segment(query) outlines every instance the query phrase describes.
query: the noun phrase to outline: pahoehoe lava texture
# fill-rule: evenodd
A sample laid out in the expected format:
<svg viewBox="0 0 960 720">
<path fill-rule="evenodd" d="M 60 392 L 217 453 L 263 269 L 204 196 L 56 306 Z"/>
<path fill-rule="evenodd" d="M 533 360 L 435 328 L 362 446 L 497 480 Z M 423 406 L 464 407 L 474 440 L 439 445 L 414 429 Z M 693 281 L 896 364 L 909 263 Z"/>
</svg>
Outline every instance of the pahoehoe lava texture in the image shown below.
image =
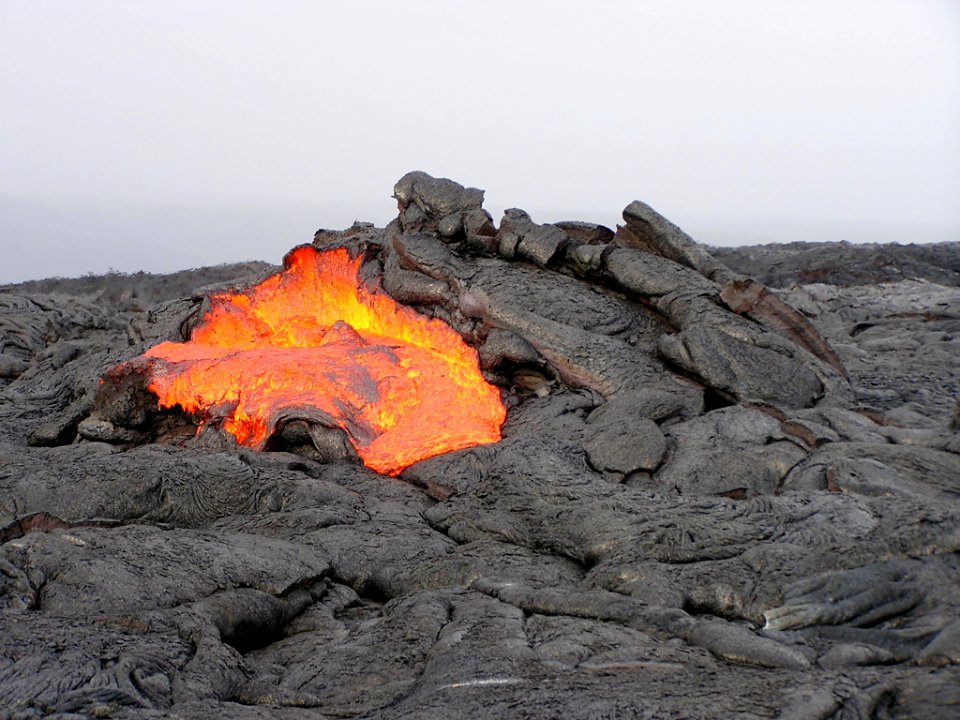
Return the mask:
<svg viewBox="0 0 960 720">
<path fill-rule="evenodd" d="M 500 387 L 508 412 L 501 442 L 429 458 L 388 479 L 362 466 L 342 433 L 310 408 L 288 410 L 262 453 L 236 446 L 229 435 L 172 409 L 161 411 L 137 374 L 103 374 L 160 341 L 188 339 L 214 292 L 251 286 L 270 268 L 250 265 L 165 276 L 109 277 L 0 287 L 0 717 L 524 718 L 943 718 L 960 716 L 960 415 L 960 311 L 955 244 L 926 252 L 885 246 L 860 268 L 849 246 L 819 246 L 809 253 L 754 248 L 716 257 L 643 202 L 630 203 L 617 230 L 580 222 L 542 224 L 511 208 L 497 226 L 482 207 L 483 191 L 412 172 L 394 187 L 400 215 L 384 229 L 365 224 L 315 234 L 317 247 L 345 247 L 363 257 L 362 279 L 429 316 L 444 320 L 478 351 L 484 374 Z"/>
</svg>

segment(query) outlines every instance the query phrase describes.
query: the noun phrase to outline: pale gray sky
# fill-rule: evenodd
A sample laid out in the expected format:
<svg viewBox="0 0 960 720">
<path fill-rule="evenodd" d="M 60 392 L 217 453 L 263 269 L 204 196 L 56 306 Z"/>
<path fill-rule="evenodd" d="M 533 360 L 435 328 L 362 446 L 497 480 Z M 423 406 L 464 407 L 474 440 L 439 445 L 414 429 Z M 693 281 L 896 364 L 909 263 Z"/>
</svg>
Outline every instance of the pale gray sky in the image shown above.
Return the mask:
<svg viewBox="0 0 960 720">
<path fill-rule="evenodd" d="M 356 218 L 383 224 L 395 214 L 391 186 L 406 171 L 417 168 L 487 190 L 487 208 L 497 221 L 506 207 L 523 207 L 539 221 L 586 219 L 614 225 L 627 202 L 642 198 L 704 243 L 821 240 L 925 242 L 960 238 L 960 3 L 956 0 L 441 0 L 296 2 L 280 0 L 0 0 L 0 281 L 107 270 L 163 270 L 250 258 L 278 261 L 287 248 L 310 239 L 316 227 L 346 227 Z"/>
</svg>

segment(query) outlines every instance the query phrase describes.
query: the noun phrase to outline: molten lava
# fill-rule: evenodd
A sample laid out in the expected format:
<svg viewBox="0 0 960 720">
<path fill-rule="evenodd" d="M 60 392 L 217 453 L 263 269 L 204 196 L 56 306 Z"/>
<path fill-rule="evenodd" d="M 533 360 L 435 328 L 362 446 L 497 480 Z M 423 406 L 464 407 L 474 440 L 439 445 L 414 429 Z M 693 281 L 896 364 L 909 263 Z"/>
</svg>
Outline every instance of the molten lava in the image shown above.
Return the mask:
<svg viewBox="0 0 960 720">
<path fill-rule="evenodd" d="M 361 258 L 352 258 L 345 249 L 320 251 L 311 246 L 300 246 L 286 256 L 283 270 L 246 292 L 211 296 L 211 308 L 186 343 L 162 342 L 132 362 L 145 365 L 149 376 L 148 389 L 158 396 L 160 407 L 180 406 L 187 412 L 200 414 L 204 422 L 217 421 L 242 444 L 261 450 L 281 419 L 295 408 L 309 408 L 308 416 L 345 431 L 365 465 L 378 472 L 393 475 L 416 461 L 449 451 L 499 440 L 505 412 L 497 389 L 482 378 L 476 354 L 451 327 L 398 304 L 387 295 L 366 289 L 357 281 Z"/>
</svg>

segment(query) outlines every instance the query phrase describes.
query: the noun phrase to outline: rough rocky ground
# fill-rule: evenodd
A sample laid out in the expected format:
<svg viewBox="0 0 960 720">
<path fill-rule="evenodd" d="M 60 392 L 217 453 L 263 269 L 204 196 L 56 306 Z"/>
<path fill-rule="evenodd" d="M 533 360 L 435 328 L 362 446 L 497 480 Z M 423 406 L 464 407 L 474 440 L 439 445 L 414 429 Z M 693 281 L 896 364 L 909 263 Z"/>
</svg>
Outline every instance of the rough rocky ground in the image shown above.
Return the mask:
<svg viewBox="0 0 960 720">
<path fill-rule="evenodd" d="M 206 270 L 178 278 L 142 276 L 37 283 L 0 290 L 0 717 L 479 718 L 943 718 L 960 716 L 960 446 L 956 400 L 960 383 L 960 300 L 954 265 L 881 283 L 849 259 L 850 247 L 817 247 L 818 263 L 848 279 L 766 289 L 739 274 L 762 276 L 764 249 L 750 249 L 748 266 L 727 255 L 723 265 L 641 202 L 629 205 L 618 231 L 577 223 L 540 225 L 513 209 L 495 226 L 481 207 L 482 192 L 412 172 L 397 184 L 400 217 L 384 230 L 360 225 L 343 232 L 320 231 L 315 243 L 364 249 L 366 274 L 394 297 L 448 321 L 474 345 L 510 408 L 502 442 L 428 459 L 389 479 L 277 430 L 277 452 L 255 453 L 233 446 L 213 428 L 194 438 L 186 418 L 146 411 L 135 391 L 100 386 L 101 373 L 158 341 L 187 336 L 211 288 L 185 293 L 186 287 L 246 283 L 262 266 Z"/>
<path fill-rule="evenodd" d="M 960 243 L 902 244 L 853 244 L 841 242 L 837 243 L 790 243 L 731 248 L 710 248 L 711 254 L 730 267 L 770 286 L 781 287 L 817 283 L 836 285 L 844 287 L 893 283 L 908 280 L 923 280 L 945 286 L 960 286 Z"/>
</svg>

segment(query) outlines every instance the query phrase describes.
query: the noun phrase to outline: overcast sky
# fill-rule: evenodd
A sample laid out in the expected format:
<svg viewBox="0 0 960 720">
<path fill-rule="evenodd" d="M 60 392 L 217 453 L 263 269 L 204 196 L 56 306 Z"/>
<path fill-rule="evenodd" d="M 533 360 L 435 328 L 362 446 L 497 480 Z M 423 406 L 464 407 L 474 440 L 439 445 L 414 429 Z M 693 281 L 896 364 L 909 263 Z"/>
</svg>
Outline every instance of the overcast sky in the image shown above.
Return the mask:
<svg viewBox="0 0 960 720">
<path fill-rule="evenodd" d="M 487 207 L 497 222 L 505 207 L 524 207 L 540 222 L 579 218 L 614 225 L 627 202 L 642 198 L 704 243 L 822 240 L 929 242 L 960 239 L 960 3 L 956 0 L 526 0 L 284 1 L 0 0 L 0 281 L 108 270 L 166 270 L 244 259 L 279 260 L 286 248 L 311 239 L 316 227 L 344 228 L 357 218 L 384 224 L 397 212 L 390 191 L 401 174 L 417 168 L 487 190 Z"/>
</svg>

